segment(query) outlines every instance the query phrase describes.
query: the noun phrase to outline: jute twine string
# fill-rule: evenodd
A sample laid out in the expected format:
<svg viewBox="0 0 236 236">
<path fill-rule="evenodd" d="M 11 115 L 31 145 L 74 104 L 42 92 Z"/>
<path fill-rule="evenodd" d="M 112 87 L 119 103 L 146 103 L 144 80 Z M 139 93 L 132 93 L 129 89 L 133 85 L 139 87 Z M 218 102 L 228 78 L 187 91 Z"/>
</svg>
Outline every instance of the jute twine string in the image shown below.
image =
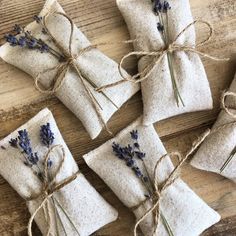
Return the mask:
<svg viewBox="0 0 236 236">
<path fill-rule="evenodd" d="M 57 47 L 62 55 L 62 59 L 58 65 L 52 68 L 47 69 L 37 75 L 35 79 L 35 86 L 38 91 L 42 93 L 51 95 L 56 93 L 63 85 L 65 81 L 66 75 L 70 67 L 73 67 L 77 73 L 80 80 L 90 100 L 91 104 L 97 115 L 99 120 L 108 133 L 112 134 L 102 116 L 101 110 L 103 110 L 102 106 L 101 106 L 89 87 L 87 83 L 91 84 L 95 87 L 96 85 L 91 81 L 87 78 L 83 76 L 78 64 L 76 60 L 87 52 L 97 48 L 99 46 L 106 45 L 119 44 L 123 43 L 126 44 L 133 43 L 135 40 L 130 40 L 119 42 L 107 42 L 96 44 L 90 45 L 80 50 L 78 53 L 74 54 L 72 51 L 73 36 L 74 30 L 74 25 L 72 21 L 66 14 L 59 12 L 50 12 L 44 16 L 42 20 L 44 28 L 56 47 Z M 50 31 L 47 26 L 47 19 L 50 14 L 59 15 L 63 16 L 69 21 L 71 29 L 70 33 L 68 49 L 64 48 L 57 40 Z M 47 89 L 42 88 L 39 84 L 39 82 L 41 75 L 54 70 L 57 72 L 54 78 L 51 86 Z M 106 94 L 102 94 L 107 98 L 108 98 L 111 103 L 118 109 L 118 107 Z"/>
<path fill-rule="evenodd" d="M 151 199 L 149 198 L 145 200 L 136 206 L 135 206 L 130 209 L 134 210 L 137 209 L 141 206 L 142 206 L 147 202 L 151 200 L 153 204 L 153 206 L 136 222 L 133 233 L 134 233 L 134 236 L 137 236 L 137 230 L 139 225 L 147 218 L 149 214 L 153 213 L 154 217 L 154 227 L 155 227 L 154 231 L 152 235 L 155 235 L 157 231 L 160 219 L 160 202 L 164 193 L 165 190 L 174 183 L 178 179 L 183 165 L 189 157 L 201 144 L 209 133 L 210 131 L 208 130 L 196 140 L 189 151 L 183 159 L 182 155 L 178 152 L 175 152 L 168 154 L 163 155 L 157 162 L 154 169 L 154 182 L 153 180 L 154 191 L 151 197 Z M 172 158 L 177 157 L 179 163 L 175 166 L 173 170 L 162 184 L 158 184 L 158 168 L 163 161 L 168 157 Z"/>
<path fill-rule="evenodd" d="M 64 163 L 65 157 L 65 151 L 62 145 L 53 145 L 48 151 L 45 156 L 44 161 L 43 180 L 42 189 L 40 193 L 39 194 L 35 194 L 30 197 L 25 199 L 27 201 L 40 200 L 41 202 L 37 209 L 32 214 L 28 223 L 28 236 L 32 236 L 32 224 L 39 211 L 42 210 L 46 221 L 48 225 L 47 227 L 47 231 L 46 236 L 52 235 L 51 230 L 52 232 L 52 221 L 51 217 L 52 213 L 50 211 L 50 200 L 55 192 L 56 192 L 68 185 L 75 180 L 80 173 L 80 171 L 66 178 L 59 182 L 55 182 L 57 177 L 61 171 Z M 51 158 L 52 153 L 55 149 L 59 149 L 62 153 L 62 155 L 58 166 L 53 175 L 49 179 L 49 168 L 47 164 L 50 157 Z"/>
<path fill-rule="evenodd" d="M 144 206 L 146 202 L 151 201 L 153 205 L 136 223 L 134 229 L 134 236 L 137 236 L 137 231 L 138 227 L 148 216 L 148 215 L 152 213 L 154 217 L 154 226 L 155 228 L 152 236 L 156 235 L 160 219 L 160 202 L 164 191 L 170 186 L 178 179 L 183 165 L 187 160 L 198 148 L 205 140 L 209 136 L 222 130 L 226 128 L 231 127 L 236 125 L 236 120 L 231 122 L 218 127 L 212 131 L 208 129 L 194 142 L 190 150 L 183 159 L 179 152 L 175 152 L 168 154 L 163 155 L 157 162 L 154 169 L 154 191 L 151 197 L 143 201 L 136 206 L 129 208 L 133 211 L 137 209 L 142 206 Z M 168 157 L 172 158 L 177 157 L 178 163 L 174 169 L 167 178 L 162 184 L 158 184 L 158 170 L 159 165 Z M 236 97 L 236 93 L 227 91 L 222 94 L 221 101 L 222 109 L 228 114 L 235 119 L 236 119 L 236 115 L 229 110 L 233 108 L 228 108 L 225 103 L 226 97 L 231 96 Z"/>
<path fill-rule="evenodd" d="M 229 91 L 225 91 L 222 96 L 221 98 L 221 102 L 222 108 L 228 115 L 235 119 L 236 119 L 236 113 L 233 113 L 229 110 L 236 110 L 236 108 L 228 108 L 225 103 L 226 96 L 227 97 L 231 96 L 232 97 L 236 97 L 236 93 Z"/>
<path fill-rule="evenodd" d="M 131 52 L 124 56 L 121 60 L 119 64 L 119 71 L 121 76 L 123 80 L 103 86 L 102 86 L 96 90 L 100 92 L 106 89 L 115 86 L 126 81 L 130 81 L 134 83 L 138 83 L 148 79 L 152 73 L 160 63 L 165 56 L 169 53 L 172 53 L 180 51 L 188 52 L 197 54 L 203 57 L 216 61 L 228 61 L 230 58 L 218 58 L 202 52 L 197 49 L 196 48 L 204 45 L 210 41 L 213 35 L 213 28 L 209 22 L 202 20 L 196 20 L 186 26 L 176 37 L 173 42 L 168 45 L 164 48 L 162 48 L 156 51 L 137 51 Z M 177 41 L 189 28 L 198 23 L 204 24 L 209 28 L 209 33 L 206 39 L 204 39 L 195 45 L 194 46 L 184 45 L 178 44 Z M 131 56 L 146 57 L 151 57 L 153 58 L 152 62 L 147 65 L 142 71 L 132 76 L 127 77 L 124 73 L 122 69 L 124 61 Z"/>
</svg>

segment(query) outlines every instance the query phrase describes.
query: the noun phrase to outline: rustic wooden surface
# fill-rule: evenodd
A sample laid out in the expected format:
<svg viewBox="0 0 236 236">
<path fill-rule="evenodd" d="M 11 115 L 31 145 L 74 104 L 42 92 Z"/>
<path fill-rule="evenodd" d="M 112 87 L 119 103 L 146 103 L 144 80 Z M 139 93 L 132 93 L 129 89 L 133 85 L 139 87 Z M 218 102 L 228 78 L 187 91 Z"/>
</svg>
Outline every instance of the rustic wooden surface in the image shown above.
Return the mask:
<svg viewBox="0 0 236 236">
<path fill-rule="evenodd" d="M 60 129 L 82 171 L 101 194 L 113 205 L 119 210 L 119 219 L 115 222 L 98 231 L 96 235 L 132 235 L 132 230 L 134 223 L 134 217 L 123 205 L 97 175 L 88 168 L 81 157 L 84 154 L 97 147 L 110 138 L 104 131 L 94 142 L 90 140 L 80 121 L 55 97 L 42 95 L 35 90 L 32 79 L 26 74 L 0 60 L 0 138 L 2 138 L 22 124 L 46 106 L 51 109 L 58 123 Z M 215 55 L 231 57 L 232 61 L 219 64 L 213 61 L 203 60 L 210 83 L 214 99 L 214 109 L 210 111 L 205 111 L 173 118 L 159 123 L 156 128 L 168 151 L 178 150 L 184 153 L 190 147 L 192 142 L 206 127 L 210 127 L 215 120 L 219 111 L 219 97 L 223 89 L 227 88 L 232 80 L 235 71 L 236 35 L 236 0 L 190 0 L 194 17 L 209 20 L 215 27 L 215 36 L 211 42 L 203 47 L 203 51 Z M 129 38 L 126 26 L 117 8 L 114 0 L 61 0 L 60 2 L 68 14 L 93 43 L 111 40 L 123 40 Z M 186 164 L 183 173 L 183 178 L 196 193 L 204 199 L 207 203 L 221 214 L 222 220 L 217 224 L 206 231 L 203 235 L 236 235 L 236 184 L 218 175 L 197 170 Z M 0 177 L 0 235 L 26 235 L 26 227 L 29 215 L 24 202 L 4 179 Z M 43 6 L 44 0 L 0 0 L 0 39 L 17 23 L 23 25 L 29 23 L 34 15 L 38 13 Z M 142 113 L 141 93 L 137 93 L 108 123 L 115 134 L 125 127 Z M 115 45 L 111 47 L 107 46 L 101 48 L 101 50 L 117 61 L 132 48 L 122 45 Z M 135 61 L 130 61 L 126 67 L 135 72 Z M 199 37 L 204 37 L 204 29 L 197 28 Z M 36 235 L 41 235 L 35 226 Z M 0 40 L 1 44 L 5 40 Z"/>
</svg>

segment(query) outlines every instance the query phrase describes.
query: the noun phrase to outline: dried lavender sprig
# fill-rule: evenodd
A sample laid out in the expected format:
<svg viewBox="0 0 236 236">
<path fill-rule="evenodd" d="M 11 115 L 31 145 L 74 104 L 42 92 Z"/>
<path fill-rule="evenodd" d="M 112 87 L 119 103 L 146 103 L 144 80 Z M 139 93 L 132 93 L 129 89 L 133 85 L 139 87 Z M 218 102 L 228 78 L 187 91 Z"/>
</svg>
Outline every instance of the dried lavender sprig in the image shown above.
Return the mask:
<svg viewBox="0 0 236 236">
<path fill-rule="evenodd" d="M 145 156 L 146 158 L 146 153 L 142 152 L 140 148 L 140 145 L 138 141 L 139 137 L 138 131 L 136 130 L 134 130 L 130 132 L 131 138 L 133 141 L 134 150 L 135 156 L 137 159 L 141 160 L 146 173 L 146 181 L 145 181 L 148 185 L 147 187 L 150 193 L 153 194 L 154 190 L 153 181 L 152 183 L 151 178 L 147 169 L 147 167 L 144 161 Z M 136 148 L 136 152 L 135 150 Z"/>
<path fill-rule="evenodd" d="M 160 23 L 157 23 L 157 28 L 159 32 L 160 32 L 162 36 L 166 46 L 169 45 L 169 35 L 168 16 L 168 12 L 171 8 L 169 2 L 166 1 L 162 2 L 160 1 L 162 0 L 154 0 L 153 3 L 153 10 L 156 15 L 158 15 Z M 184 107 L 185 105 L 179 91 L 175 77 L 171 55 L 170 53 L 167 53 L 168 64 L 170 69 L 171 80 L 175 98 L 178 107 L 179 105 L 179 101 L 181 102 Z M 164 24 L 163 13 L 166 17 L 166 25 Z"/>
<path fill-rule="evenodd" d="M 145 158 L 146 154 L 142 152 L 141 152 L 140 148 L 140 144 L 138 143 L 139 135 L 137 130 L 134 130 L 130 132 L 131 138 L 134 142 L 134 148 L 135 148 L 139 151 L 135 152 L 138 159 L 142 160 L 142 162 L 146 172 L 148 180 L 147 182 L 149 183 L 151 189 L 151 194 L 153 194 L 154 190 L 154 186 L 152 181 L 151 180 L 150 176 L 145 163 L 143 159 Z M 170 236 L 174 236 L 174 235 L 170 226 L 163 213 L 160 210 L 160 216 L 165 227 L 169 235 Z M 150 198 L 152 196 L 147 196 L 148 199 L 148 197 Z M 136 154 L 139 153 L 138 155 Z"/>
<path fill-rule="evenodd" d="M 40 130 L 40 134 L 41 142 L 48 147 L 52 145 L 54 140 L 55 139 L 54 134 L 51 130 L 50 123 L 45 124 L 47 125 L 42 125 Z"/>
<path fill-rule="evenodd" d="M 9 143 L 11 147 L 19 149 L 25 160 L 24 163 L 27 166 L 31 168 L 35 167 L 39 170 L 37 171 L 34 170 L 34 171 L 40 179 L 41 180 L 43 180 L 43 175 L 41 170 L 39 166 L 38 167 L 39 158 L 37 152 L 33 152 L 32 149 L 30 139 L 28 133 L 26 129 L 22 130 L 19 130 L 18 133 L 18 137 L 16 138 L 11 138 L 9 141 Z"/>
<path fill-rule="evenodd" d="M 128 167 L 132 169 L 132 170 L 135 174 L 145 185 L 146 187 L 147 178 L 142 172 L 137 163 L 134 157 L 135 154 L 131 145 L 128 145 L 124 147 L 122 147 L 118 144 L 114 142 L 112 146 L 114 154 L 120 159 L 124 161 Z"/>
<path fill-rule="evenodd" d="M 112 145 L 112 147 L 113 151 L 118 158 L 126 162 L 126 165 L 132 169 L 137 177 L 141 179 L 143 179 L 144 175 L 142 173 L 140 169 L 137 165 L 137 164 L 133 158 L 134 153 L 133 152 L 132 147 L 129 145 L 125 146 L 127 147 L 122 147 L 118 144 L 114 142 Z"/>
<path fill-rule="evenodd" d="M 234 157 L 236 153 L 236 145 L 234 148 L 227 159 L 226 160 L 220 169 L 220 172 L 221 174 L 232 160 Z"/>
<path fill-rule="evenodd" d="M 9 34 L 5 35 L 4 37 L 9 44 L 14 47 L 17 46 L 24 48 L 24 47 L 35 50 L 39 50 L 42 53 L 50 53 L 59 59 L 60 61 L 64 59 L 64 57 L 58 52 L 52 48 L 41 39 L 37 39 L 36 37 L 32 36 L 31 32 L 27 31 L 25 31 L 24 27 L 20 27 L 22 26 L 16 24 L 13 28 L 13 32 L 17 33 L 15 34 L 17 35 Z M 36 23 L 40 21 L 41 17 L 37 17 Z M 20 34 L 23 34 L 19 37 L 15 37 Z M 44 33 L 46 33 L 45 29 L 43 28 Z M 36 19 L 35 16 L 34 19 Z"/>
</svg>

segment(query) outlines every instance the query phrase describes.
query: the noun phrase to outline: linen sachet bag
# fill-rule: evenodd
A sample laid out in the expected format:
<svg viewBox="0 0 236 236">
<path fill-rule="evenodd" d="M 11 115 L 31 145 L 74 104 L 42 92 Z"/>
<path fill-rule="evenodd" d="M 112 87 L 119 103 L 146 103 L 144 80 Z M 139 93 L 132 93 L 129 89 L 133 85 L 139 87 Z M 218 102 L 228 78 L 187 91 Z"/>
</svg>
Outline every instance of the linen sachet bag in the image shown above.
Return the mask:
<svg viewBox="0 0 236 236">
<path fill-rule="evenodd" d="M 236 75 L 233 81 L 228 92 L 225 92 L 222 101 L 224 109 L 221 111 L 217 119 L 208 136 L 199 149 L 191 161 L 191 165 L 195 167 L 203 170 L 210 171 L 221 174 L 225 177 L 230 179 L 236 182 L 236 141 L 236 102 Z"/>
<path fill-rule="evenodd" d="M 41 90 L 40 84 L 49 91 L 42 91 L 42 92 L 55 94 L 81 121 L 93 139 L 97 136 L 110 118 L 127 100 L 139 90 L 139 86 L 129 82 L 123 83 L 113 88 L 108 89 L 100 94 L 94 89 L 110 82 L 120 81 L 122 79 L 119 73 L 117 63 L 92 46 L 86 37 L 71 21 L 64 13 L 63 9 L 56 0 L 47 0 L 41 12 L 34 22 L 26 26 L 24 30 L 30 32 L 35 38 L 43 40 L 46 44 L 38 45 L 35 41 L 20 39 L 20 34 L 18 38 L 18 43 L 12 35 L 7 36 L 10 43 L 4 44 L 0 49 L 0 57 L 5 61 L 15 66 L 29 74 L 35 79 L 37 83 L 36 87 Z M 39 47 L 39 50 L 33 50 L 26 47 Z M 42 26 L 44 16 L 46 26 Z"/>
<path fill-rule="evenodd" d="M 31 235 L 31 225 L 33 220 L 35 220 L 43 235 L 68 235 L 89 235 L 105 225 L 117 219 L 117 213 L 96 191 L 85 178 L 78 168 L 76 163 L 62 137 L 52 114 L 48 109 L 44 109 L 22 126 L 5 138 L 0 141 L 0 173 L 27 203 L 28 208 L 32 216 L 29 222 L 28 229 L 28 234 Z"/>
<path fill-rule="evenodd" d="M 140 76 L 142 94 L 144 107 L 143 124 L 148 125 L 167 118 L 184 113 L 210 109 L 212 109 L 212 98 L 210 88 L 204 68 L 200 58 L 198 54 L 194 52 L 195 42 L 195 35 L 194 26 L 188 27 L 182 34 L 178 36 L 193 20 L 189 4 L 189 0 L 173 0 L 168 3 L 166 1 L 136 0 L 117 0 L 117 4 L 127 24 L 131 38 L 136 40 L 134 46 L 136 52 L 130 53 L 130 56 L 137 55 L 139 59 L 138 65 Z M 182 46 L 193 47 L 188 51 L 182 48 L 175 49 Z M 172 42 L 172 52 L 169 46 Z M 167 54 L 164 50 L 169 50 Z M 149 53 L 155 53 L 150 56 Z M 160 52 L 164 53 L 161 56 Z"/>
<path fill-rule="evenodd" d="M 113 191 L 118 197 L 135 215 L 144 235 L 166 235 L 185 236 L 198 235 L 206 229 L 220 220 L 220 216 L 202 200 L 179 178 L 170 181 L 164 190 L 163 186 L 167 180 L 174 168 L 173 164 L 166 154 L 166 151 L 153 126 L 141 126 L 141 118 L 125 129 L 114 138 L 108 141 L 98 148 L 85 155 L 84 158 L 89 167 L 96 172 Z M 153 183 L 156 185 L 155 190 L 158 194 L 154 195 L 150 190 Z M 160 216 L 158 221 L 158 212 L 159 210 Z M 137 228 L 137 223 L 135 227 L 135 233 Z"/>
</svg>

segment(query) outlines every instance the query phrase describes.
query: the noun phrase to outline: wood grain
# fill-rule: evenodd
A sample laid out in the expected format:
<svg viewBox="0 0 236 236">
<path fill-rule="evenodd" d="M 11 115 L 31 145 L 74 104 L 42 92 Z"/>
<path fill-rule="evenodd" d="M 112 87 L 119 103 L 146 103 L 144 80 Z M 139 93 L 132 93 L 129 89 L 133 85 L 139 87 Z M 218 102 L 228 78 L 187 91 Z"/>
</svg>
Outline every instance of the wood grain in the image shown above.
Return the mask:
<svg viewBox="0 0 236 236">
<path fill-rule="evenodd" d="M 123 205 L 99 177 L 88 168 L 81 157 L 84 154 L 97 147 L 110 138 L 104 131 L 96 140 L 91 141 L 81 123 L 57 98 L 40 94 L 34 88 L 32 80 L 28 75 L 0 60 L 0 138 L 2 138 L 22 124 L 46 106 L 53 112 L 64 138 L 73 154 L 83 173 L 102 195 L 106 199 L 119 210 L 119 219 L 115 222 L 98 231 L 95 235 L 122 235 L 126 236 L 132 235 L 132 229 L 134 222 L 134 217 Z M 230 62 L 220 63 L 207 60 L 203 60 L 210 83 L 214 101 L 214 110 L 187 114 L 160 122 L 154 126 L 169 151 L 178 150 L 186 152 L 195 138 L 215 121 L 219 110 L 219 99 L 221 91 L 229 86 L 235 72 L 236 54 L 236 0 L 190 0 L 194 17 L 210 21 L 214 25 L 215 33 L 213 40 L 202 48 L 203 51 L 214 55 L 233 58 Z M 129 39 L 129 35 L 124 22 L 117 8 L 114 0 L 61 0 L 60 2 L 67 13 L 87 36 L 94 43 L 105 41 Z M 236 185 L 228 180 L 218 175 L 197 170 L 186 164 L 183 171 L 183 178 L 191 187 L 197 193 L 212 207 L 220 213 L 222 217 L 221 222 L 207 230 L 203 235 L 207 236 L 212 235 L 236 235 Z M 26 235 L 26 227 L 29 216 L 24 202 L 4 179 L 0 178 L 0 235 Z M 4 43 L 3 36 L 10 31 L 12 26 L 17 23 L 23 25 L 29 23 L 34 15 L 38 14 L 43 5 L 44 0 L 0 0 L 0 44 Z M 115 134 L 142 114 L 141 93 L 138 93 L 117 112 L 108 124 Z M 126 53 L 132 50 L 131 46 L 115 45 L 101 47 L 102 51 L 117 61 Z M 126 63 L 126 68 L 132 72 L 136 71 L 136 63 L 135 59 Z M 199 39 L 204 37 L 205 29 L 197 28 Z M 41 235 L 35 226 L 35 235 Z"/>
</svg>

